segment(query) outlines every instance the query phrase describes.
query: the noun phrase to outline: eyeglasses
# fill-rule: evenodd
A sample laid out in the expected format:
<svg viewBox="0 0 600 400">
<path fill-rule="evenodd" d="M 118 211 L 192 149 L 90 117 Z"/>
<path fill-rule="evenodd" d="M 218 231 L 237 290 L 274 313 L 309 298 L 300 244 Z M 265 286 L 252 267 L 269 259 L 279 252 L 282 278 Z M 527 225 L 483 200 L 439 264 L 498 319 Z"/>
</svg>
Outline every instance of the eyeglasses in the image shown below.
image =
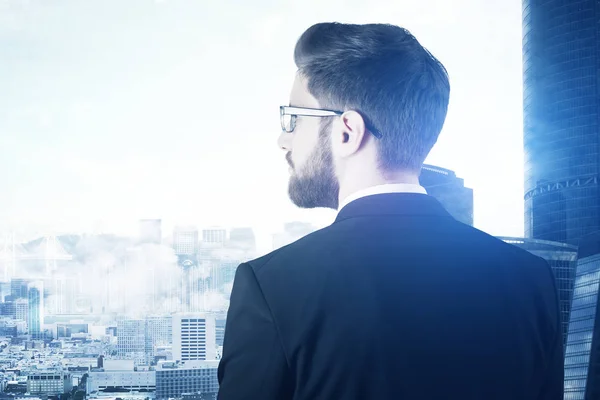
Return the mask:
<svg viewBox="0 0 600 400">
<path fill-rule="evenodd" d="M 313 117 L 331 117 L 343 115 L 343 111 L 328 110 L 309 108 L 286 106 L 280 106 L 280 118 L 282 130 L 288 133 L 293 132 L 296 126 L 296 121 L 298 116 Z M 381 138 L 382 134 L 365 120 L 365 124 L 368 130 L 377 138 Z"/>
</svg>

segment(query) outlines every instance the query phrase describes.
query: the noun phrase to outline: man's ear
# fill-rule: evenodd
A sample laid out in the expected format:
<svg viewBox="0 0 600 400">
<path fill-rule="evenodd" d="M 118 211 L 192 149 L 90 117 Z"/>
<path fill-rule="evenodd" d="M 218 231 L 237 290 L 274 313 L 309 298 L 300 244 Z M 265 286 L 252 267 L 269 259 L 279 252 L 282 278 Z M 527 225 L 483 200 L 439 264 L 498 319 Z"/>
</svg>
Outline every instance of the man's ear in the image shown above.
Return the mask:
<svg viewBox="0 0 600 400">
<path fill-rule="evenodd" d="M 356 153 L 362 146 L 366 136 L 366 126 L 363 118 L 357 111 L 346 111 L 337 119 L 336 123 L 332 124 L 332 143 L 336 150 L 337 155 L 343 158 L 348 157 Z"/>
</svg>

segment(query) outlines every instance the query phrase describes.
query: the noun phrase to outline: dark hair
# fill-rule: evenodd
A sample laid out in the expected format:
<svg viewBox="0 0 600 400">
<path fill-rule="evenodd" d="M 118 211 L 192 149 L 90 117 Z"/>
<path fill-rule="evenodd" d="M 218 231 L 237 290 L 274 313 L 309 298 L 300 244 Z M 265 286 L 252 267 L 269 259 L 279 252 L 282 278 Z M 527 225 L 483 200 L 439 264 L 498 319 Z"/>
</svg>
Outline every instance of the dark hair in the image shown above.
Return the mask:
<svg viewBox="0 0 600 400">
<path fill-rule="evenodd" d="M 319 23 L 306 30 L 297 42 L 294 57 L 300 74 L 307 79 L 309 92 L 325 107 L 340 110 L 355 110 L 383 135 L 379 144 L 379 165 L 386 171 L 405 169 L 419 171 L 426 157 L 437 140 L 446 116 L 450 90 L 447 72 L 441 63 L 424 48 L 408 30 L 393 25 L 383 24 L 370 24 L 364 25 L 333 23 Z"/>
</svg>

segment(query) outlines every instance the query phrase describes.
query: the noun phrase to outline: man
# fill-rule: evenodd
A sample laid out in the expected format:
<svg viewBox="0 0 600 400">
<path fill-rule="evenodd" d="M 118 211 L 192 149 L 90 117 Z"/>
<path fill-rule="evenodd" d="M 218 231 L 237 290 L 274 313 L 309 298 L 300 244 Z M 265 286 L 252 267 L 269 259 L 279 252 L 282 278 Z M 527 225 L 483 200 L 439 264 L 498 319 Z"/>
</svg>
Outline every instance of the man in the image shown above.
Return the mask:
<svg viewBox="0 0 600 400">
<path fill-rule="evenodd" d="M 356 25 L 325 23 L 310 27 L 299 40 L 294 53 L 298 70 L 288 107 L 281 107 L 282 131 L 278 144 L 285 151 L 290 170 L 289 195 L 297 206 L 306 208 L 325 207 L 339 210 L 335 223 L 275 252 L 239 266 L 233 287 L 219 372 L 220 400 L 415 399 L 562 399 L 563 355 L 557 294 L 551 270 L 545 261 L 453 219 L 418 183 L 419 171 L 444 124 L 449 98 L 449 84 L 445 68 L 407 31 L 396 26 L 376 24 Z"/>
</svg>

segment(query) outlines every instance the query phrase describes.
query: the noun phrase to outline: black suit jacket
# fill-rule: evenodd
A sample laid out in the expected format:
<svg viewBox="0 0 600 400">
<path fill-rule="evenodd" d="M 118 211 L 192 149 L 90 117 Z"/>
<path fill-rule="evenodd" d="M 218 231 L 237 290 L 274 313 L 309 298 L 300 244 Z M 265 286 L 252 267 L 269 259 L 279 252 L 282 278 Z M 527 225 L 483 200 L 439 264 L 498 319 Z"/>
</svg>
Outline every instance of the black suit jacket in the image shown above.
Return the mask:
<svg viewBox="0 0 600 400">
<path fill-rule="evenodd" d="M 332 225 L 254 261 L 240 265 L 236 273 L 226 325 L 223 356 L 219 366 L 220 400 L 299 400 L 478 399 L 523 399 L 550 400 L 563 399 L 563 356 L 558 299 L 552 272 L 544 260 L 454 220 L 433 197 L 419 194 L 385 194 L 361 198 L 344 207 Z"/>
</svg>

